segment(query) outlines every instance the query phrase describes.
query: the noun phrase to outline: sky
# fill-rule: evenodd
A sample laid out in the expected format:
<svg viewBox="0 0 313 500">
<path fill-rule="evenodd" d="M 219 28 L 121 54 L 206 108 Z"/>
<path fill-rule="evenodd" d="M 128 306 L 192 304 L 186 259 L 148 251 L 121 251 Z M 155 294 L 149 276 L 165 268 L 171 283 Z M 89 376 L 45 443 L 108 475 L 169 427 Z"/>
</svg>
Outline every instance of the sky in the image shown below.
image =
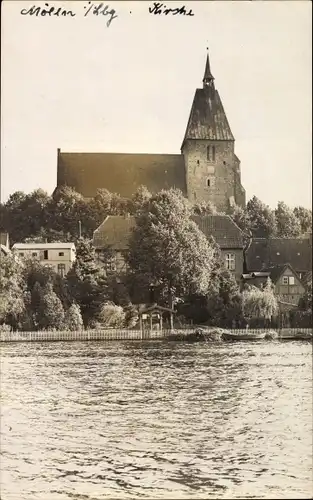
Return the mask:
<svg viewBox="0 0 313 500">
<path fill-rule="evenodd" d="M 281 199 L 291 206 L 301 205 L 310 208 L 312 203 L 311 172 L 312 101 L 311 97 L 312 45 L 311 1 L 207 1 L 163 2 L 166 6 L 174 8 L 184 5 L 193 11 L 194 16 L 155 15 L 148 12 L 154 2 L 108 2 L 109 9 L 115 9 L 117 17 L 107 26 L 109 16 L 85 14 L 90 5 L 87 1 L 47 2 L 4 0 L 2 4 L 1 29 L 2 56 L 1 67 L 1 202 L 5 201 L 11 193 L 20 190 L 27 193 L 39 188 L 52 192 L 56 185 L 57 167 L 57 148 L 66 151 L 144 153 L 179 153 L 196 88 L 201 88 L 208 46 L 213 76 L 236 141 L 235 150 L 241 161 L 242 179 L 248 200 L 255 195 L 273 208 Z M 45 4 L 72 10 L 76 17 L 38 16 L 21 15 L 21 11 L 35 5 L 43 8 Z"/>
</svg>

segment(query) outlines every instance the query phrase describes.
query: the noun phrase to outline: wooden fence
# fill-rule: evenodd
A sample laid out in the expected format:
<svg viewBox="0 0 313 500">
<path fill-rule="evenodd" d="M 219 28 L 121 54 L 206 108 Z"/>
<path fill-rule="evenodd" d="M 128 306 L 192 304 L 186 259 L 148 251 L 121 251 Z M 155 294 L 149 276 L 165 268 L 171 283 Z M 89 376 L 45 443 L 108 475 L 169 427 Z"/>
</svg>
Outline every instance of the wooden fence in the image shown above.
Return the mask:
<svg viewBox="0 0 313 500">
<path fill-rule="evenodd" d="M 49 342 L 58 341 L 114 341 L 122 340 L 126 341 L 141 340 L 154 340 L 166 338 L 169 334 L 174 335 L 184 336 L 195 332 L 196 328 L 180 328 L 173 331 L 168 330 L 158 331 L 147 331 L 143 332 L 139 330 L 119 329 L 93 330 L 86 330 L 74 332 L 70 331 L 48 331 L 18 332 L 8 331 L 0 332 L 0 342 L 41 342 L 45 341 Z M 312 337 L 312 329 L 308 328 L 285 328 L 280 330 L 270 329 L 230 329 L 225 331 L 237 334 L 243 333 L 246 334 L 251 334 L 263 332 L 276 332 L 278 340 L 288 339 L 300 336 Z"/>
</svg>

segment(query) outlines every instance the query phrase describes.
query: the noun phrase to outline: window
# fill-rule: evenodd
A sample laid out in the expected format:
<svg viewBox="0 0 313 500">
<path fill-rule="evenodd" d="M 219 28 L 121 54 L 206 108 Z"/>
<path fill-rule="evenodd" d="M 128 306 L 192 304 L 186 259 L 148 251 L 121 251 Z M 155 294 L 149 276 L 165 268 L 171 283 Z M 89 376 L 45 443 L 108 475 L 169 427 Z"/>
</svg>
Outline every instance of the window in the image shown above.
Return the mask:
<svg viewBox="0 0 313 500">
<path fill-rule="evenodd" d="M 66 276 L 65 275 L 65 264 L 58 264 L 58 274 L 62 277 Z"/>
<path fill-rule="evenodd" d="M 33 252 L 32 255 L 32 257 L 36 257 L 37 256 L 37 252 Z"/>
<path fill-rule="evenodd" d="M 48 250 L 44 250 L 44 260 L 47 260 L 48 258 Z"/>
<path fill-rule="evenodd" d="M 283 285 L 288 285 L 288 277 L 287 276 L 283 276 L 283 280 L 282 281 Z"/>
<path fill-rule="evenodd" d="M 24 252 L 20 252 L 19 255 L 23 257 L 24 256 Z"/>
<path fill-rule="evenodd" d="M 197 165 L 200 165 L 200 161 L 198 159 L 197 161 Z"/>
<path fill-rule="evenodd" d="M 116 256 L 112 256 L 112 257 L 108 259 L 107 264 L 107 271 L 111 271 L 115 272 L 116 270 Z"/>
<path fill-rule="evenodd" d="M 207 179 L 207 187 L 210 187 L 211 183 L 210 179 Z"/>
<path fill-rule="evenodd" d="M 215 162 L 215 146 L 208 146 L 207 149 L 207 160 L 210 161 Z"/>
<path fill-rule="evenodd" d="M 295 284 L 295 280 L 293 276 L 292 276 L 290 277 L 289 278 L 289 285 L 294 285 Z"/>
<path fill-rule="evenodd" d="M 229 270 L 235 270 L 235 255 L 233 254 L 226 254 L 226 268 Z"/>
<path fill-rule="evenodd" d="M 58 256 L 59 255 L 60 256 L 64 256 L 64 252 L 59 252 Z"/>
<path fill-rule="evenodd" d="M 302 273 L 299 273 L 299 278 L 302 279 Z"/>
</svg>

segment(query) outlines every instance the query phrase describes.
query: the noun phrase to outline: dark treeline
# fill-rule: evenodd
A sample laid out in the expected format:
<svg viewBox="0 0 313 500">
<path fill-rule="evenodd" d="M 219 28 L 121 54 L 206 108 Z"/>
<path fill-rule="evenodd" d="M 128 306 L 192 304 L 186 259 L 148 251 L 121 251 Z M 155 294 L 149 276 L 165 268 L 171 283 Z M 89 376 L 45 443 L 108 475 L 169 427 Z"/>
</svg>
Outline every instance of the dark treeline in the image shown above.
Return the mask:
<svg viewBox="0 0 313 500">
<path fill-rule="evenodd" d="M 250 286 L 241 290 L 233 275 L 226 267 L 219 248 L 213 238 L 208 240 L 192 219 L 195 210 L 207 213 L 213 211 L 212 206 L 192 207 L 179 191 L 167 190 L 151 196 L 145 188 L 141 188 L 131 200 L 124 200 L 101 190 L 94 199 L 86 201 L 78 194 L 67 188 L 50 197 L 42 191 L 36 191 L 30 195 L 15 193 L 2 208 L 4 227 L 10 232 L 13 242 L 45 238 L 50 241 L 71 239 L 76 242 L 76 261 L 66 277 L 62 277 L 33 259 L 16 259 L 12 253 L 1 259 L 0 274 L 0 328 L 10 328 L 21 330 L 63 329 L 78 330 L 82 328 L 117 327 L 133 327 L 139 319 L 135 304 L 150 301 L 175 308 L 177 321 L 181 324 L 188 322 L 232 327 L 236 326 L 268 324 L 278 315 L 278 305 L 270 279 L 262 290 Z M 112 257 L 109 247 L 102 257 L 104 262 L 99 262 L 90 238 L 94 229 L 101 223 L 107 214 L 127 213 L 135 214 L 136 224 L 129 241 L 129 253 L 125 256 L 128 265 L 117 273 L 109 273 L 105 260 Z M 311 299 L 312 281 L 296 312 L 306 320 L 310 320 L 312 307 Z M 78 238 L 78 220 L 82 221 L 83 238 Z"/>
<path fill-rule="evenodd" d="M 116 215 L 135 214 L 138 209 L 150 195 L 147 189 L 142 185 L 130 200 L 103 189 L 98 190 L 96 196 L 90 199 L 86 199 L 70 187 L 64 187 L 59 189 L 51 196 L 43 190 L 38 189 L 29 194 L 18 192 L 13 193 L 5 203 L 0 205 L 0 229 L 9 232 L 11 243 L 33 241 L 48 241 L 46 242 L 76 240 L 79 236 L 79 221 L 81 221 L 81 235 L 86 238 L 92 238 L 93 232 L 103 221 L 107 215 Z M 235 205 L 229 208 L 229 212 L 231 216 L 241 229 L 256 237 L 300 237 L 310 230 L 312 225 L 312 211 L 300 206 L 293 209 L 289 207 L 283 202 L 278 202 L 277 207 L 273 210 L 254 196 L 247 204 L 245 209 Z M 202 203 L 194 206 L 193 210 L 198 214 L 213 214 L 218 213 L 212 203 Z"/>
</svg>

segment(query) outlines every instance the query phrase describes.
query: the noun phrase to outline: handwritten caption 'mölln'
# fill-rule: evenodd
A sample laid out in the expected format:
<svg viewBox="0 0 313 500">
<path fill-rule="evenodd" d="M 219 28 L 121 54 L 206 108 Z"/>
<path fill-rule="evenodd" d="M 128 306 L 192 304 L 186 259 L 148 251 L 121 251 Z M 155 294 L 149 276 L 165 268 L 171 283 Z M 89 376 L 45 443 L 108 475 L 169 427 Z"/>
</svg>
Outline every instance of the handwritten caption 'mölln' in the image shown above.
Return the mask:
<svg viewBox="0 0 313 500">
<path fill-rule="evenodd" d="M 21 10 L 21 15 L 40 16 L 45 17 L 43 16 L 70 17 L 75 17 L 76 13 L 71 10 L 67 10 L 61 7 L 55 8 L 57 7 L 45 3 L 44 8 L 39 6 L 34 5 L 29 8 L 25 8 Z M 109 28 L 112 21 L 118 17 L 114 9 L 110 9 L 109 5 L 104 5 L 104 3 L 96 4 L 89 1 L 87 5 L 84 5 L 83 17 L 90 15 L 101 16 L 110 16 L 106 23 Z"/>
</svg>

